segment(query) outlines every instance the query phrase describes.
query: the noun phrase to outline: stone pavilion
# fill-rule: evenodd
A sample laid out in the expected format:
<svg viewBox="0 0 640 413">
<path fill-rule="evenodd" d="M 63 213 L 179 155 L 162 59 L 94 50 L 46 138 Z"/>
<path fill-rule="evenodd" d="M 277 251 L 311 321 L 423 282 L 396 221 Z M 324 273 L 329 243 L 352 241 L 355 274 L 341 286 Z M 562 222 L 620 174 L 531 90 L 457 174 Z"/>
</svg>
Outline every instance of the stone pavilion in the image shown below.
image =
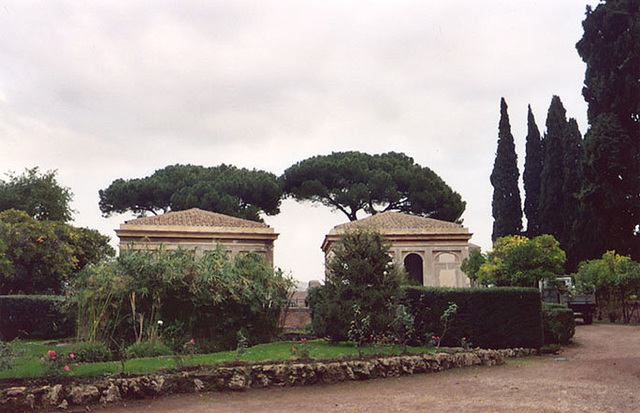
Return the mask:
<svg viewBox="0 0 640 413">
<path fill-rule="evenodd" d="M 273 256 L 274 242 L 279 234 L 275 233 L 274 229 L 263 223 L 243 219 L 193 208 L 188 210 L 169 212 L 163 215 L 144 217 L 127 221 L 115 232 L 120 240 L 120 251 L 126 251 L 146 249 L 158 249 L 162 246 L 167 250 L 173 250 L 179 248 L 194 250 L 196 254 L 203 254 L 207 251 L 215 250 L 219 244 L 232 257 L 238 254 L 252 252 L 262 255 L 273 267 Z"/>
<path fill-rule="evenodd" d="M 472 235 L 466 228 L 459 224 L 396 212 L 386 211 L 361 220 L 354 221 L 336 226 L 325 237 L 322 247 L 326 260 L 334 243 L 338 241 L 343 232 L 359 228 L 371 229 L 380 232 L 391 245 L 390 252 L 396 264 L 405 268 L 410 280 L 425 286 L 444 287 L 467 287 L 471 285 L 469 278 L 460 270 L 461 261 L 469 256 L 470 249 L 479 248 L 469 242 Z"/>
</svg>

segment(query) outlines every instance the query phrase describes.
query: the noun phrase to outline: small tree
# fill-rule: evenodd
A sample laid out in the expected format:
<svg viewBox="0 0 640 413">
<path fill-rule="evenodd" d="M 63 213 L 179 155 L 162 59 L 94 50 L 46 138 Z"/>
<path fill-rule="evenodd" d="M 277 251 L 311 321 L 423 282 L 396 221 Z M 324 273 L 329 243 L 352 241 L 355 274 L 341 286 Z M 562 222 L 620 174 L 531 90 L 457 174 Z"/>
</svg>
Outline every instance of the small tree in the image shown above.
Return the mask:
<svg viewBox="0 0 640 413">
<path fill-rule="evenodd" d="M 624 323 L 630 322 L 633 309 L 629 302 L 633 296 L 637 296 L 640 291 L 640 263 L 633 261 L 630 257 L 618 255 L 613 251 L 607 251 L 601 259 L 582 262 L 575 277 L 579 288 L 596 292 L 598 305 L 606 311 L 613 322 L 617 317 L 617 311 L 621 311 Z"/>
<path fill-rule="evenodd" d="M 407 353 L 407 342 L 412 339 L 415 334 L 415 316 L 409 312 L 407 306 L 400 304 L 395 307 L 395 317 L 391 325 L 392 330 L 395 338 L 401 346 L 403 354 Z"/>
<path fill-rule="evenodd" d="M 370 316 L 370 331 L 375 334 L 384 334 L 394 317 L 394 308 L 399 298 L 399 290 L 402 280 L 402 273 L 395 266 L 389 252 L 389 247 L 380 233 L 364 229 L 358 229 L 354 231 L 342 234 L 340 241 L 333 247 L 327 266 L 326 282 L 321 292 L 315 293 L 311 304 L 314 320 L 314 326 L 324 326 L 324 331 L 315 330 L 317 334 L 325 335 L 336 341 L 346 340 L 354 316 L 353 306 L 358 305 L 364 316 Z"/>
<path fill-rule="evenodd" d="M 41 221 L 45 220 L 66 222 L 71 220 L 73 211 L 69 206 L 72 199 L 72 194 L 69 188 L 61 186 L 56 180 L 56 171 L 50 171 L 43 173 L 37 167 L 27 170 L 21 175 L 8 174 L 8 182 L 0 181 L 0 211 L 11 209 L 24 211 L 33 218 Z"/>
<path fill-rule="evenodd" d="M 97 262 L 116 253 L 109 245 L 109 238 L 92 229 L 76 228 L 62 222 L 37 220 L 29 216 L 26 212 L 10 209 L 0 213 L 0 294 L 17 293 L 31 294 L 44 293 L 61 293 L 65 284 L 72 280 L 80 270 L 88 264 Z"/>
<path fill-rule="evenodd" d="M 539 280 L 550 280 L 565 273 L 563 267 L 566 261 L 565 253 L 560 249 L 559 244 L 552 235 L 542 235 L 531 240 L 522 236 L 509 236 L 498 239 L 494 244 L 494 249 L 487 254 L 487 261 L 481 265 L 477 273 L 477 281 L 485 285 L 533 287 L 537 287 Z"/>
</svg>

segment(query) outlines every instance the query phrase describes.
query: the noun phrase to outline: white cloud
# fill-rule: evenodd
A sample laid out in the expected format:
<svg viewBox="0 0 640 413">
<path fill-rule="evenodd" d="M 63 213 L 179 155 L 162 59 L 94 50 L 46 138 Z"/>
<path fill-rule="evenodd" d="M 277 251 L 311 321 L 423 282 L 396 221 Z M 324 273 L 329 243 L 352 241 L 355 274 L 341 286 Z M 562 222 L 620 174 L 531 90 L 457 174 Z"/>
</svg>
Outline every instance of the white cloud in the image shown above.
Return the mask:
<svg viewBox="0 0 640 413">
<path fill-rule="evenodd" d="M 35 166 L 59 170 L 59 179 L 75 193 L 76 222 L 110 234 L 125 217 L 100 218 L 96 193 L 117 178 L 143 177 L 171 163 L 216 165 L 222 162 L 281 173 L 286 167 L 308 157 L 347 149 L 378 153 L 394 150 L 404 152 L 442 176 L 467 202 L 465 225 L 475 234 L 473 242 L 490 248 L 492 189 L 488 180 L 495 152 L 500 96 L 507 99 L 521 165 L 524 161 L 527 104 L 531 104 L 541 130 L 552 94 L 561 96 L 569 116 L 576 117 L 584 133 L 586 106 L 580 94 L 585 70 L 573 46 L 581 36 L 584 5 L 568 1 L 507 2 L 345 1 L 308 2 L 292 1 L 176 2 L 36 2 L 5 1 L 0 9 L 0 157 L 3 172 Z M 344 219 L 338 213 L 285 201 L 281 215 L 266 219 L 281 235 L 276 247 L 276 263 L 303 280 L 323 276 L 320 246 L 325 232 Z"/>
</svg>

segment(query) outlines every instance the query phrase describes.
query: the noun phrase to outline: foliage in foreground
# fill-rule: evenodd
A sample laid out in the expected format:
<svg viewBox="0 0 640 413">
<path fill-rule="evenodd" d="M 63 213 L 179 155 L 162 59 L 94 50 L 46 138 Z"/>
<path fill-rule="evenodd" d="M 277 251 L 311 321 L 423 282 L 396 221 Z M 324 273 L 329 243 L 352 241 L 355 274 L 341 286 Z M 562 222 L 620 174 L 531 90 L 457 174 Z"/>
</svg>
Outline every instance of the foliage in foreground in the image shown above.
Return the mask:
<svg viewBox="0 0 640 413">
<path fill-rule="evenodd" d="M 226 349 L 235 347 L 237 332 L 241 330 L 252 344 L 269 341 L 277 332 L 280 313 L 286 302 L 293 281 L 275 270 L 258 254 L 239 255 L 233 261 L 219 248 L 202 256 L 184 250 L 168 251 L 140 251 L 123 254 L 116 260 L 87 268 L 77 280 L 72 290 L 78 309 L 78 340 L 91 342 L 100 341 L 119 346 L 136 342 L 162 340 L 172 348 L 194 338 L 204 343 L 209 343 L 210 349 Z"/>
<path fill-rule="evenodd" d="M 72 336 L 75 331 L 75 309 L 67 306 L 63 296 L 17 295 L 0 296 L 0 340 L 10 341 L 17 337 L 32 339 L 52 339 Z"/>
<path fill-rule="evenodd" d="M 395 266 L 389 252 L 389 246 L 380 233 L 364 229 L 357 229 L 341 235 L 340 241 L 333 246 L 330 259 L 327 265 L 327 274 L 325 286 L 313 288 L 308 299 L 312 310 L 312 322 L 315 333 L 321 336 L 328 336 L 335 342 L 349 339 L 349 330 L 353 327 L 360 330 L 358 336 L 378 335 L 386 333 L 395 316 L 395 307 L 399 301 L 400 286 L 403 278 L 402 273 Z"/>
<path fill-rule="evenodd" d="M 536 348 L 541 347 L 543 338 L 542 329 L 540 291 L 532 288 L 443 288 L 410 286 L 405 288 L 403 303 L 414 317 L 416 336 L 424 341 L 433 336 L 439 339 L 444 346 L 459 346 L 463 338 L 476 346 L 483 348 L 513 348 L 517 347 Z M 455 303 L 455 313 L 451 305 Z M 449 313 L 449 318 L 444 316 Z"/>
<path fill-rule="evenodd" d="M 613 321 L 622 316 L 623 322 L 629 323 L 631 319 L 633 308 L 630 301 L 637 298 L 640 291 L 640 264 L 629 257 L 620 255 L 612 251 L 607 251 L 601 259 L 586 261 L 581 263 L 578 271 L 575 275 L 576 282 L 579 289 L 589 292 L 595 291 L 599 309 Z"/>
<path fill-rule="evenodd" d="M 116 253 L 109 244 L 109 238 L 94 230 L 79 228 L 57 221 L 40 221 L 30 217 L 26 212 L 10 209 L 0 213 L 0 294 L 27 294 L 60 293 L 65 285 L 86 265 L 98 262 L 107 257 L 112 256 Z"/>
<path fill-rule="evenodd" d="M 137 359 L 127 359 L 124 363 L 125 374 L 146 374 L 156 372 L 161 369 L 171 369 L 190 366 L 210 366 L 235 362 L 247 362 L 251 363 L 287 361 L 301 359 L 300 350 L 304 350 L 312 360 L 336 360 L 358 357 L 358 350 L 349 343 L 330 344 L 323 340 L 303 341 L 292 343 L 288 342 L 259 345 L 246 348 L 239 358 L 237 351 L 228 351 L 206 354 L 196 354 L 185 357 L 166 356 Z M 68 360 L 70 354 L 74 353 L 79 365 L 65 372 L 64 365 L 56 371 L 54 375 L 76 377 L 94 377 L 116 375 L 122 373 L 122 363 L 118 361 L 90 363 L 81 360 L 77 350 L 77 345 L 66 348 L 57 348 L 45 342 L 31 342 L 18 340 L 7 344 L 12 347 L 10 351 L 12 362 L 11 368 L 0 368 L 0 379 L 15 378 L 42 377 L 46 372 L 47 353 L 54 348 L 61 360 Z M 399 345 L 375 343 L 361 348 L 363 356 L 376 355 L 399 355 L 403 351 Z M 423 347 L 408 347 L 407 352 L 413 354 L 434 352 L 433 348 Z M 292 352 L 293 347 L 298 348 L 297 352 Z"/>
<path fill-rule="evenodd" d="M 575 332 L 575 322 L 573 310 L 562 304 L 542 303 L 542 315 L 544 335 L 544 344 L 568 344 Z"/>
<path fill-rule="evenodd" d="M 547 235 L 542 235 L 530 240 L 522 236 L 509 236 L 498 239 L 494 244 L 493 252 L 488 252 L 485 260 L 477 253 L 472 253 L 470 258 L 463 261 L 461 268 L 470 278 L 484 285 L 532 287 L 537 287 L 540 280 L 551 280 L 564 274 L 564 264 L 566 260 L 566 256 L 553 236 Z"/>
</svg>

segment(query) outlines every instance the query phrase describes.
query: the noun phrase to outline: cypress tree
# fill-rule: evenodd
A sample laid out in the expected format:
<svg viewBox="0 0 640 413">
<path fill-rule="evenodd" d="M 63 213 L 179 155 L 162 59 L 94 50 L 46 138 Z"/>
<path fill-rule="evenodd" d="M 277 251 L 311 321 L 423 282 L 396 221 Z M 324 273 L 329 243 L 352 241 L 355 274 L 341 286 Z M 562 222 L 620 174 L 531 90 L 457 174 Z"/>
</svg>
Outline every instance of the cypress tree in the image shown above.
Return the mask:
<svg viewBox="0 0 640 413">
<path fill-rule="evenodd" d="M 567 272 L 576 272 L 578 263 L 584 258 L 580 256 L 580 245 L 582 228 L 581 227 L 582 221 L 581 216 L 580 197 L 584 179 L 583 165 L 584 161 L 584 153 L 582 136 L 577 123 L 575 119 L 571 118 L 566 125 L 565 134 L 563 142 L 563 181 L 562 185 L 564 226 L 561 236 L 560 242 L 567 255 Z"/>
<path fill-rule="evenodd" d="M 583 23 L 584 33 L 576 47 L 586 66 L 583 95 L 588 104 L 588 116 L 590 127 L 585 138 L 586 166 L 586 185 L 584 189 L 583 206 L 595 232 L 592 236 L 592 243 L 584 247 L 598 246 L 591 250 L 589 258 L 598 258 L 604 251 L 613 249 L 622 254 L 631 254 L 635 260 L 640 260 L 640 43 L 640 0 L 610 0 L 599 4 L 594 10 L 589 6 Z"/>
<path fill-rule="evenodd" d="M 506 101 L 502 97 L 497 151 L 492 173 L 490 179 L 494 190 L 492 202 L 492 214 L 494 218 L 492 240 L 509 235 L 520 235 L 522 228 L 522 216 L 521 201 L 518 183 L 519 175 L 513 135 L 511 133 Z"/>
<path fill-rule="evenodd" d="M 526 233 L 529 238 L 534 238 L 541 235 L 540 228 L 539 205 L 541 186 L 541 176 L 543 164 L 543 152 L 541 136 L 531 109 L 529 104 L 528 111 L 528 131 L 526 139 L 526 156 L 523 176 L 525 195 L 524 210 L 527 220 L 527 229 Z"/>
<path fill-rule="evenodd" d="M 564 231 L 564 214 L 563 191 L 564 173 L 563 138 L 567 126 L 566 112 L 559 97 L 553 96 L 548 112 L 546 123 L 546 132 L 543 142 L 544 154 L 541 178 L 541 191 L 539 207 L 540 229 L 542 233 L 552 235 L 562 242 Z"/>
</svg>

